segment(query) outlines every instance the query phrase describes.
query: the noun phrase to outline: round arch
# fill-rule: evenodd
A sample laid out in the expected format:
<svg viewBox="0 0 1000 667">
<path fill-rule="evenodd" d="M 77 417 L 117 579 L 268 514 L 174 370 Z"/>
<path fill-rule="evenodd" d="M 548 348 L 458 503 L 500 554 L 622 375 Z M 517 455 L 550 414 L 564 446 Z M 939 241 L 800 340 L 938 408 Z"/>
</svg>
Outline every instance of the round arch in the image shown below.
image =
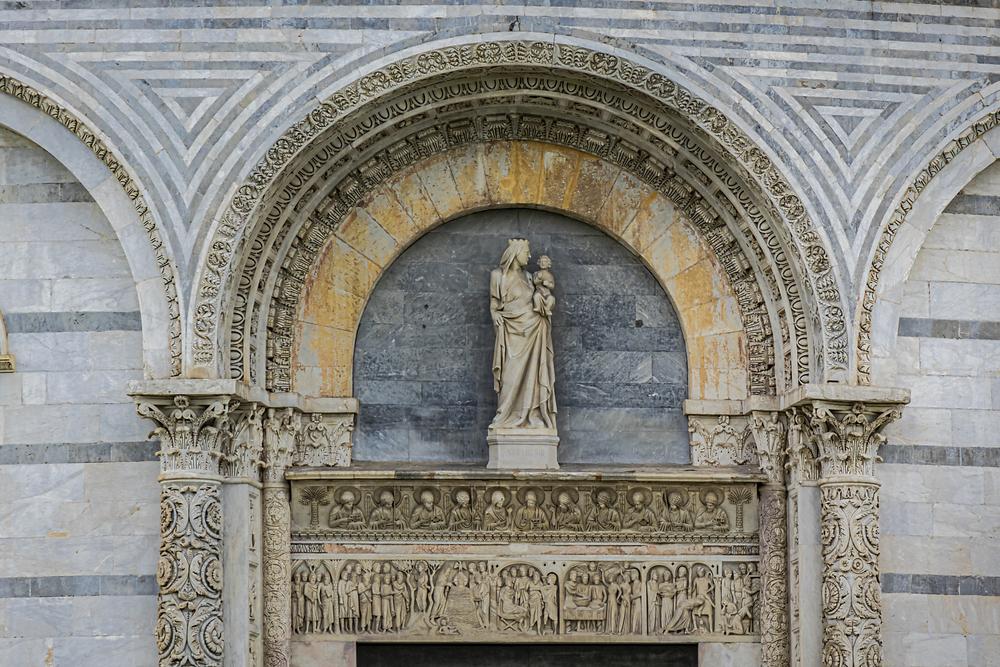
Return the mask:
<svg viewBox="0 0 1000 667">
<path fill-rule="evenodd" d="M 34 142 L 67 168 L 90 194 L 115 231 L 128 263 L 137 292 L 142 326 L 144 366 L 147 374 L 155 378 L 180 375 L 182 353 L 181 300 L 170 255 L 139 187 L 113 153 L 78 119 L 54 102 L 27 86 L 7 77 L 0 77 L 0 90 L 8 94 L 0 95 L 0 124 Z"/>
<path fill-rule="evenodd" d="M 1000 110 L 980 118 L 958 135 L 919 172 L 903 194 L 880 235 L 879 241 L 874 248 L 859 300 L 856 335 L 857 379 L 862 384 L 890 385 L 896 380 L 890 368 L 881 365 L 894 356 L 903 289 L 919 252 L 931 229 L 949 203 L 971 181 L 1000 157 Z"/>
<path fill-rule="evenodd" d="M 592 153 L 623 168 L 655 189 L 687 197 L 698 214 L 689 216 L 734 287 L 746 335 L 751 394 L 771 394 L 806 382 L 840 378 L 847 370 L 846 324 L 839 282 L 822 237 L 775 165 L 722 113 L 620 49 L 546 35 L 544 41 L 511 35 L 476 36 L 472 42 L 424 45 L 421 51 L 367 73 L 321 104 L 275 143 L 244 183 L 220 218 L 205 253 L 192 308 L 192 374 L 234 376 L 276 391 L 290 387 L 290 372 L 272 359 L 291 349 L 291 337 L 282 335 L 294 318 L 279 306 L 300 288 L 292 275 L 305 260 L 300 248 L 315 249 L 324 235 L 312 221 L 335 226 L 366 193 L 401 169 L 461 144 L 492 140 L 539 139 Z"/>
<path fill-rule="evenodd" d="M 677 204 L 607 161 L 569 148 L 531 141 L 501 141 L 456 148 L 418 163 L 387 180 L 354 207 L 308 264 L 311 268 L 298 301 L 289 358 L 294 367 L 291 390 L 308 395 L 351 397 L 355 337 L 364 309 L 383 271 L 413 242 L 438 225 L 477 210 L 505 207 L 534 207 L 554 211 L 588 223 L 618 240 L 642 260 L 670 297 L 679 315 L 688 351 L 690 397 L 708 399 L 745 399 L 748 395 L 746 342 L 739 304 L 722 269 Z"/>
</svg>

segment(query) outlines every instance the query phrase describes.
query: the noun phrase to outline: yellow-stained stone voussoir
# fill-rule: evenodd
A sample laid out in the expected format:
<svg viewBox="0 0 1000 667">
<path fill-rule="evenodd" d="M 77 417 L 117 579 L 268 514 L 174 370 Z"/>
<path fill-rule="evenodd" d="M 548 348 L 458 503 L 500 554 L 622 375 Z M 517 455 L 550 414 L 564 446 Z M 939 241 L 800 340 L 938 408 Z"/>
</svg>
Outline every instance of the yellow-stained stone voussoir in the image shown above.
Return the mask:
<svg viewBox="0 0 1000 667">
<path fill-rule="evenodd" d="M 457 148 L 409 167 L 366 197 L 342 222 L 335 236 L 322 251 L 303 289 L 296 329 L 293 389 L 310 395 L 351 396 L 354 340 L 367 300 L 381 272 L 414 240 L 447 220 L 488 207 L 542 206 L 588 223 L 618 238 L 642 259 L 669 294 L 680 318 L 687 346 L 690 392 L 692 398 L 745 398 L 747 394 L 747 368 L 745 339 L 737 301 L 721 269 L 684 216 L 664 197 L 619 168 L 596 157 L 575 150 L 532 141 L 494 142 Z"/>
</svg>

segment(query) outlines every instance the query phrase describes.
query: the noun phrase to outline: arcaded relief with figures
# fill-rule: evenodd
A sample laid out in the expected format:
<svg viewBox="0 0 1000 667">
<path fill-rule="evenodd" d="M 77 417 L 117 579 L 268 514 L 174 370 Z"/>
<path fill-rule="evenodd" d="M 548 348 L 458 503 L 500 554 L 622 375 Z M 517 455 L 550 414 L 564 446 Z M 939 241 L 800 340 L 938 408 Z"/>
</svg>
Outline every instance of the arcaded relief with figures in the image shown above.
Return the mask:
<svg viewBox="0 0 1000 667">
<path fill-rule="evenodd" d="M 652 543 L 687 542 L 757 543 L 757 494 L 754 484 L 615 483 L 531 482 L 484 480 L 394 482 L 387 480 L 302 480 L 292 482 L 292 541 L 315 539 L 366 542 L 394 541 L 501 542 L 629 542 Z"/>
<path fill-rule="evenodd" d="M 755 638 L 759 631 L 760 576 L 757 562 L 728 560 L 557 560 L 537 558 L 516 559 L 436 559 L 416 556 L 404 559 L 325 558 L 292 562 L 292 629 L 296 635 L 332 635 L 373 640 L 436 640 L 531 641 L 539 637 L 549 641 L 580 641 L 588 638 L 669 641 L 673 638 Z"/>
</svg>

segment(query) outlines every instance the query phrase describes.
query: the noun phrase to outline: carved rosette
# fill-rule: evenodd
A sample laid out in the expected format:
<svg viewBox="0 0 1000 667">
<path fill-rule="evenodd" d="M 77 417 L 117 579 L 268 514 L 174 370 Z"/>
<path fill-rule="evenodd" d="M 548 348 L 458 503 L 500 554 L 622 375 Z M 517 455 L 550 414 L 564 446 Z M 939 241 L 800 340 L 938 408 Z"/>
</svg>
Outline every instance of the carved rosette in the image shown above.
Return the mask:
<svg viewBox="0 0 1000 667">
<path fill-rule="evenodd" d="M 750 416 L 749 427 L 752 433 L 761 469 L 769 479 L 760 489 L 760 531 L 761 585 L 762 592 L 760 622 L 763 667 L 786 667 L 789 663 L 789 618 L 786 498 L 784 479 L 786 440 L 786 429 L 777 412 L 755 412 Z"/>
<path fill-rule="evenodd" d="M 160 667 L 190 665 L 209 666 L 222 665 L 223 647 L 222 577 L 222 514 L 218 484 L 165 483 L 161 487 L 161 538 L 157 571 L 157 581 L 159 589 L 156 636 Z"/>
<path fill-rule="evenodd" d="M 156 634 L 160 667 L 194 665 L 210 667 L 221 666 L 223 653 L 222 556 L 222 508 L 220 500 L 220 462 L 231 440 L 233 425 L 229 415 L 237 404 L 226 397 L 193 400 L 185 394 L 141 400 L 137 406 L 137 413 L 155 422 L 156 427 L 150 435 L 160 440 L 161 482 L 161 517 L 159 559 L 157 567 L 158 603 Z"/>
<path fill-rule="evenodd" d="M 887 425 L 901 416 L 898 408 L 880 409 L 854 402 L 850 407 L 818 405 L 813 410 L 811 423 L 819 449 L 822 526 L 821 539 L 823 562 L 822 604 L 823 626 L 823 663 L 825 667 L 876 667 L 882 665 L 882 616 L 879 577 L 879 485 L 874 476 L 877 449 L 886 440 L 880 431 Z"/>
</svg>

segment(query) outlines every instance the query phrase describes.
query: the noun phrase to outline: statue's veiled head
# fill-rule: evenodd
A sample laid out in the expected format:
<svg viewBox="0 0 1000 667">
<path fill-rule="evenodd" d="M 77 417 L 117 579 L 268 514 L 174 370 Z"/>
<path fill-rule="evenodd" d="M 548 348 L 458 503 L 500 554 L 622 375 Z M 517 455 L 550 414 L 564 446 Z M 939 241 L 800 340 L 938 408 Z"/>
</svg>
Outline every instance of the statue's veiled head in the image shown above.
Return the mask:
<svg viewBox="0 0 1000 667">
<path fill-rule="evenodd" d="M 520 268 L 526 266 L 531 257 L 529 243 L 526 239 L 516 238 L 508 239 L 508 245 L 503 254 L 500 261 L 501 268 L 505 271 L 511 268 L 511 266 L 516 264 Z"/>
</svg>

